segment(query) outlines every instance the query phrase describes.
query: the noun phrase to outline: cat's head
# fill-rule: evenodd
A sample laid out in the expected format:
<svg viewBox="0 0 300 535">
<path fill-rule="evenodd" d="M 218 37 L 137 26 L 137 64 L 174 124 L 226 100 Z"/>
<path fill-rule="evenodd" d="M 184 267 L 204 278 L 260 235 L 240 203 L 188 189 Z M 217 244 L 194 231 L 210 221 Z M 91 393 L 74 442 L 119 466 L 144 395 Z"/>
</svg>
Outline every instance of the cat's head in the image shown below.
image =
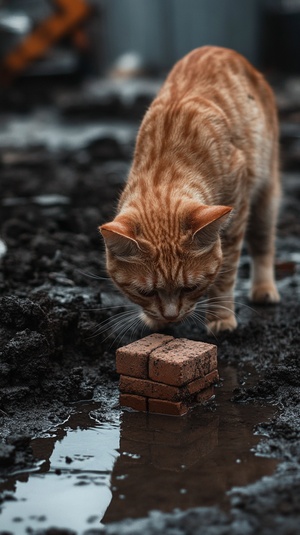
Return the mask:
<svg viewBox="0 0 300 535">
<path fill-rule="evenodd" d="M 190 201 L 172 217 L 162 213 L 158 214 L 156 218 L 143 216 L 133 209 L 122 212 L 112 222 L 102 225 L 100 229 L 105 241 L 107 271 L 118 288 L 133 302 L 142 307 L 142 320 L 153 329 L 161 327 L 168 323 L 181 321 L 193 311 L 197 302 L 216 278 L 222 262 L 222 250 L 220 236 L 220 230 L 226 223 L 232 208 L 225 206 L 208 206 Z"/>
</svg>

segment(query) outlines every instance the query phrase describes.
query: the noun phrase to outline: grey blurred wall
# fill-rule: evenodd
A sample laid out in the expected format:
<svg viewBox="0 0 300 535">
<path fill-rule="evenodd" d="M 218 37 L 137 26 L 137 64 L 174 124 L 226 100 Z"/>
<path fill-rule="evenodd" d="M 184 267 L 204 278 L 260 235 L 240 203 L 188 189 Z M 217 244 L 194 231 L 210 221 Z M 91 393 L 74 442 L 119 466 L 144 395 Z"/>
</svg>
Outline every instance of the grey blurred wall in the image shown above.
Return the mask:
<svg viewBox="0 0 300 535">
<path fill-rule="evenodd" d="M 262 0 L 93 0 L 102 7 L 102 60 L 107 68 L 118 56 L 128 51 L 135 51 L 141 54 L 147 66 L 160 70 L 168 69 L 176 60 L 192 49 L 207 44 L 211 44 L 233 48 L 245 55 L 252 63 L 259 64 L 260 21 Z"/>
</svg>

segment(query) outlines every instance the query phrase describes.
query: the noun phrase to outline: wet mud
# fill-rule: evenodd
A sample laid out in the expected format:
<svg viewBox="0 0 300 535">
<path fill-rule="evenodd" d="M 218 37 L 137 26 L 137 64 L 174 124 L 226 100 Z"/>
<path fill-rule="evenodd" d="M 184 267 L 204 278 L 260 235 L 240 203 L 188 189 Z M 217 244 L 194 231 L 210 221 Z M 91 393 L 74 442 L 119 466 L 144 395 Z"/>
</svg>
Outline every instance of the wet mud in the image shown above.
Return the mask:
<svg viewBox="0 0 300 535">
<path fill-rule="evenodd" d="M 94 116 L 76 106 L 76 99 L 69 98 L 68 114 L 58 103 L 54 115 L 49 108 L 28 110 L 19 116 L 3 112 L 0 138 L 0 419 L 1 433 L 0 456 L 1 494 L 0 507 L 5 515 L 6 505 L 14 500 L 15 488 L 7 490 L 6 486 L 16 472 L 36 469 L 38 458 L 45 463 L 49 456 L 40 454 L 36 445 L 46 430 L 52 429 L 76 413 L 77 401 L 94 400 L 98 408 L 90 410 L 100 425 L 111 424 L 119 414 L 122 440 L 130 441 L 133 418 L 139 420 L 138 426 L 147 436 L 149 423 L 145 423 L 145 415 L 121 413 L 117 401 L 117 376 L 114 365 L 115 348 L 141 335 L 139 331 L 114 330 L 120 313 L 128 312 L 128 304 L 114 289 L 105 274 L 102 242 L 96 227 L 112 216 L 129 167 L 138 122 L 128 120 L 128 114 L 102 118 L 99 110 Z M 127 508 L 126 500 L 119 499 L 118 513 L 106 512 L 104 533 L 138 533 L 212 533 L 216 534 L 249 533 L 297 533 L 300 523 L 300 507 L 296 498 L 300 490 L 300 403 L 300 369 L 299 358 L 300 324 L 299 288 L 300 276 L 300 234 L 299 213 L 300 191 L 299 124 L 295 110 L 296 102 L 289 110 L 286 86 L 278 90 L 282 131 L 283 199 L 278 227 L 276 272 L 282 301 L 277 307 L 253 307 L 247 300 L 249 265 L 247 251 L 243 250 L 236 296 L 239 327 L 235 333 L 223 334 L 216 339 L 207 336 L 201 325 L 179 326 L 170 331 L 173 335 L 217 343 L 220 366 L 236 369 L 237 380 L 233 383 L 225 376 L 224 387 L 228 393 L 228 411 L 244 414 L 249 436 L 255 431 L 260 437 L 253 443 L 249 437 L 249 451 L 253 447 L 257 455 L 269 458 L 271 469 L 256 473 L 256 468 L 248 468 L 255 478 L 234 479 L 240 467 L 238 462 L 227 475 L 227 483 L 214 501 L 213 492 L 203 492 L 201 482 L 193 494 L 200 497 L 189 502 L 190 493 L 181 493 L 180 508 L 189 510 L 172 512 L 172 507 L 163 507 L 163 498 L 155 494 L 144 508 Z M 164 464 L 174 461 L 174 455 L 165 456 L 159 451 L 154 459 L 145 451 L 149 442 L 136 443 L 137 454 L 145 457 L 144 473 L 139 464 L 141 481 L 132 480 L 132 491 L 136 492 L 150 476 L 147 471 L 158 460 Z M 126 479 L 115 479 L 125 472 L 122 455 L 118 455 L 112 471 L 110 486 L 122 495 Z M 218 460 L 221 473 L 228 460 L 226 432 L 233 422 L 229 419 L 225 428 L 218 427 L 218 445 L 224 456 Z M 213 438 L 215 431 L 213 422 L 203 426 L 202 416 L 193 416 L 196 430 L 202 425 Z M 205 410 L 204 422 L 218 411 L 217 397 Z M 173 494 L 174 480 L 165 485 L 165 495 Z M 159 510 L 141 521 L 127 519 L 146 516 L 152 508 Z M 185 472 L 186 482 L 193 481 L 193 468 Z M 190 430 L 183 429 L 178 445 L 182 450 L 182 442 Z M 33 533 L 46 533 L 47 529 L 41 524 Z M 201 451 L 194 445 L 192 453 L 201 458 Z M 184 427 L 186 420 L 184 416 L 178 425 Z M 275 470 L 275 459 L 281 461 Z M 157 488 L 164 488 L 162 479 Z"/>
<path fill-rule="evenodd" d="M 109 420 L 102 422 L 102 412 L 98 402 L 88 402 L 76 404 L 76 410 L 67 421 L 50 429 L 31 441 L 33 456 L 39 460 L 34 471 L 20 471 L 6 480 L 0 487 L 2 492 L 14 497 L 13 501 L 5 503 L 2 514 L 2 523 L 15 534 L 57 524 L 83 532 L 91 527 L 96 528 L 128 517 L 139 518 L 147 515 L 160 504 L 160 510 L 166 513 L 177 509 L 186 510 L 192 507 L 217 505 L 225 511 L 230 507 L 227 492 L 234 486 L 244 486 L 274 472 L 279 461 L 254 454 L 254 449 L 261 437 L 253 434 L 253 427 L 263 419 L 269 421 L 275 412 L 274 407 L 262 405 L 250 406 L 231 403 L 232 390 L 239 384 L 236 366 L 220 366 L 221 379 L 213 406 L 198 406 L 187 417 L 179 418 L 126 411 L 120 413 L 116 401 L 118 397 L 117 386 L 113 401 Z M 247 370 L 244 375 L 253 379 L 253 371 Z M 39 514 L 36 513 L 36 500 L 39 495 Z"/>
</svg>

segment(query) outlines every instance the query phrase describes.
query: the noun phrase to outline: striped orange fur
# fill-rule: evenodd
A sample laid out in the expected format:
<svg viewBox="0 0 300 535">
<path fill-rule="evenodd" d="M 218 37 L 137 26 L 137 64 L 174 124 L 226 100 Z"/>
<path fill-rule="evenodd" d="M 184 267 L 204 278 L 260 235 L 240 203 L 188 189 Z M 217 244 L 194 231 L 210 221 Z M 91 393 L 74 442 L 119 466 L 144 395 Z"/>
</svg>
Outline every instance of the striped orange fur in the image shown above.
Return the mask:
<svg viewBox="0 0 300 535">
<path fill-rule="evenodd" d="M 251 286 L 250 297 L 254 302 L 273 303 L 280 300 L 275 284 L 273 269 L 275 229 L 280 193 L 278 166 L 278 130 L 276 106 L 272 90 L 262 75 L 244 58 L 234 51 L 217 47 L 202 47 L 191 52 L 175 65 L 143 119 L 137 138 L 133 162 L 126 186 L 121 196 L 115 220 L 100 227 L 106 246 L 107 270 L 116 285 L 134 302 L 141 306 L 143 320 L 154 329 L 167 323 L 180 321 L 193 312 L 197 303 L 203 294 L 207 294 L 206 324 L 209 333 L 236 328 L 233 293 L 242 243 L 246 239 L 252 259 Z"/>
</svg>

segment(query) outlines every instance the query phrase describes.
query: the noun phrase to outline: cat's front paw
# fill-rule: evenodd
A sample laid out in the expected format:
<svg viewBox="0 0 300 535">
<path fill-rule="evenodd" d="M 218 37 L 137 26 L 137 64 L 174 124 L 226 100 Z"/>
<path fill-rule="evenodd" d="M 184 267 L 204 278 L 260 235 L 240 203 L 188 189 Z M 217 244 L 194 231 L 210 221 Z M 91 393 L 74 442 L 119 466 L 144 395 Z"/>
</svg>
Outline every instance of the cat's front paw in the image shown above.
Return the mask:
<svg viewBox="0 0 300 535">
<path fill-rule="evenodd" d="M 262 283 L 253 286 L 250 293 L 249 297 L 252 302 L 260 304 L 274 304 L 280 302 L 280 297 L 275 284 L 271 283 Z"/>
<path fill-rule="evenodd" d="M 237 322 L 235 317 L 233 314 L 225 318 L 221 318 L 216 320 L 210 321 L 209 320 L 206 324 L 207 333 L 215 335 L 223 331 L 233 331 L 237 326 Z"/>
</svg>

